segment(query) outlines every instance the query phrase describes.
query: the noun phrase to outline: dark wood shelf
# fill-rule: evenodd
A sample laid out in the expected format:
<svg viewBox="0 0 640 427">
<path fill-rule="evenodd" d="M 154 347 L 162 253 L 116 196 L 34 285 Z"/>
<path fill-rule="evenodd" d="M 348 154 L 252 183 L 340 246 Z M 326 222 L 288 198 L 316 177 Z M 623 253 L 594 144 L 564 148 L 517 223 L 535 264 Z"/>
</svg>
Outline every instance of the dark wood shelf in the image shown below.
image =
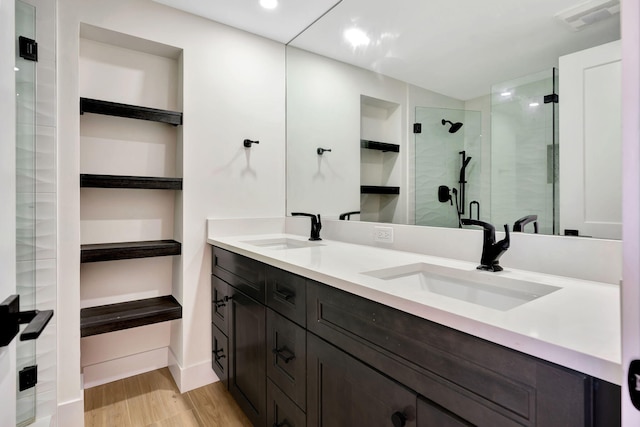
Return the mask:
<svg viewBox="0 0 640 427">
<path fill-rule="evenodd" d="M 86 98 L 80 98 L 80 114 L 90 113 L 137 119 L 166 123 L 177 126 L 182 124 L 183 116 L 181 112 L 172 111 L 132 105 Z"/>
<path fill-rule="evenodd" d="M 400 195 L 400 187 L 390 186 L 372 186 L 362 185 L 361 188 L 361 194 L 370 194 L 393 195 Z"/>
<path fill-rule="evenodd" d="M 172 295 L 113 304 L 81 309 L 81 337 L 85 337 L 110 332 L 182 318 L 182 307 Z"/>
<path fill-rule="evenodd" d="M 154 189 L 177 190 L 182 190 L 182 178 L 153 177 L 135 176 L 105 175 L 91 174 L 80 174 L 80 187 L 87 188 L 111 188 L 134 189 Z"/>
<path fill-rule="evenodd" d="M 394 144 L 375 141 L 367 140 L 361 140 L 361 148 L 377 150 L 384 152 L 399 152 L 401 147 L 397 144 Z"/>
<path fill-rule="evenodd" d="M 96 262 L 127 259 L 179 255 L 181 254 L 181 243 L 174 240 L 157 240 L 155 241 L 142 241 L 111 243 L 81 245 L 81 263 Z"/>
</svg>

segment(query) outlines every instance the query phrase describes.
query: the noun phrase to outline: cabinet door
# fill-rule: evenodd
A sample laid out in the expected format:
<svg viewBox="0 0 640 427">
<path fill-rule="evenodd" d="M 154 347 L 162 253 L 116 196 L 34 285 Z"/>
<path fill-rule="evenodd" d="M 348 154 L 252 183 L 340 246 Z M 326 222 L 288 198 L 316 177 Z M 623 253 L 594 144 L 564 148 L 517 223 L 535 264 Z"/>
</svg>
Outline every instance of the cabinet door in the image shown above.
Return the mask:
<svg viewBox="0 0 640 427">
<path fill-rule="evenodd" d="M 265 425 L 266 386 L 265 357 L 265 306 L 234 288 L 230 287 L 229 340 L 230 351 L 229 370 L 229 390 L 233 397 L 255 427 Z"/>
<path fill-rule="evenodd" d="M 223 334 L 223 332 L 218 329 L 215 324 L 212 324 L 212 368 L 222 382 L 228 387 L 228 365 L 229 361 L 228 348 L 228 340 L 227 336 Z"/>
<path fill-rule="evenodd" d="M 416 395 L 409 390 L 312 334 L 307 333 L 307 367 L 308 371 L 307 388 L 308 393 L 307 416 L 308 427 L 351 427 L 356 426 L 379 427 L 394 427 L 394 418 L 402 420 L 398 425 L 409 427 L 416 427 Z"/>
<path fill-rule="evenodd" d="M 469 423 L 430 401 L 427 400 L 421 397 L 418 397 L 417 406 L 417 427 L 473 427 L 473 424 Z"/>
<path fill-rule="evenodd" d="M 302 409 L 306 409 L 306 331 L 291 321 L 268 309 L 267 314 L 267 375 L 279 387 Z"/>
<path fill-rule="evenodd" d="M 292 402 L 271 380 L 267 380 L 267 427 L 306 427 L 306 417 L 303 411 Z"/>
<path fill-rule="evenodd" d="M 229 285 L 222 280 L 213 275 L 211 276 L 212 292 L 212 321 L 224 334 L 228 335 L 229 330 L 228 327 L 228 306 L 230 305 L 229 298 Z"/>
</svg>

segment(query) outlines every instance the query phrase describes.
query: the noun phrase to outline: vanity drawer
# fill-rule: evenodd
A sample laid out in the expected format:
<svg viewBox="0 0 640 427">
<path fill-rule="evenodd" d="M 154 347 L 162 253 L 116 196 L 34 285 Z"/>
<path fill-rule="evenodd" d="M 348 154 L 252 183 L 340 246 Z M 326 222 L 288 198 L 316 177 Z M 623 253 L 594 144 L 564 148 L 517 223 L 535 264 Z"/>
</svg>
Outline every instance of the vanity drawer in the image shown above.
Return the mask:
<svg viewBox="0 0 640 427">
<path fill-rule="evenodd" d="M 290 400 L 271 380 L 267 379 L 267 426 L 306 427 L 306 414 Z"/>
<path fill-rule="evenodd" d="M 211 284 L 212 306 L 211 311 L 212 323 L 216 326 L 226 335 L 228 335 L 228 328 L 229 298 L 230 294 L 229 285 L 225 282 L 217 277 L 212 275 L 211 278 Z"/>
<path fill-rule="evenodd" d="M 212 324 L 212 368 L 220 380 L 228 387 L 228 365 L 229 361 L 228 348 L 228 339 L 226 335 L 216 327 L 216 325 Z"/>
<path fill-rule="evenodd" d="M 220 278 L 259 302 L 265 304 L 265 282 L 264 278 L 265 264 L 247 257 L 214 246 L 212 252 L 212 274 Z"/>
<path fill-rule="evenodd" d="M 267 313 L 267 335 L 266 339 L 267 357 L 267 376 L 295 402 L 302 409 L 306 409 L 306 331 L 302 328 L 268 308 Z"/>
<path fill-rule="evenodd" d="M 306 279 L 289 272 L 269 266 L 267 266 L 265 274 L 266 278 L 267 296 L 267 306 L 300 325 L 304 327 L 306 323 Z"/>
</svg>

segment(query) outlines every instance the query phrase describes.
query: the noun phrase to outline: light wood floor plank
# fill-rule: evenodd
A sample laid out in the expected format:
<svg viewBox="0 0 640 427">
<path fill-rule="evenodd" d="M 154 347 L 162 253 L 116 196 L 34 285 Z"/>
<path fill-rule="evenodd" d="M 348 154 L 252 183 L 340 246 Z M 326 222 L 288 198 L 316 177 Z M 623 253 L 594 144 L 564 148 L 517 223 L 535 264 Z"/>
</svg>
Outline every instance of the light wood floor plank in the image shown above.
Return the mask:
<svg viewBox="0 0 640 427">
<path fill-rule="evenodd" d="M 129 414 L 133 425 L 145 426 L 171 417 L 194 408 L 187 396 L 181 395 L 167 368 L 163 368 L 132 377 L 123 380 L 129 408 Z"/>
<path fill-rule="evenodd" d="M 221 382 L 212 384 L 181 394 L 174 382 L 168 369 L 161 369 L 85 390 L 85 427 L 253 427 Z"/>
<path fill-rule="evenodd" d="M 217 382 L 191 391 L 187 393 L 193 402 L 202 423 L 206 426 L 252 427 L 251 423 L 235 402 L 221 382 Z"/>
<path fill-rule="evenodd" d="M 196 415 L 195 409 L 193 409 L 176 415 L 170 418 L 148 425 L 147 427 L 208 427 L 199 421 Z"/>
</svg>

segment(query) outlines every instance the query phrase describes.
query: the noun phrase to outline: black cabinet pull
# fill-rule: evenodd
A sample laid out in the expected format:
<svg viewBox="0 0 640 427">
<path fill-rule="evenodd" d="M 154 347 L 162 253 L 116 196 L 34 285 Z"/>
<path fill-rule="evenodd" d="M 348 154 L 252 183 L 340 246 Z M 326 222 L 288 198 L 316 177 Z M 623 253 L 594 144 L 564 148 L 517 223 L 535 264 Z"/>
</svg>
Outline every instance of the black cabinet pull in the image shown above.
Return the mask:
<svg viewBox="0 0 640 427">
<path fill-rule="evenodd" d="M 280 423 L 275 423 L 274 422 L 273 427 L 290 427 L 292 426 L 288 423 L 289 422 L 285 420 Z"/>
<path fill-rule="evenodd" d="M 214 350 L 213 352 L 215 356 L 215 359 L 218 360 L 222 359 L 226 357 L 226 355 L 222 354 L 221 355 L 218 353 L 222 353 L 225 351 L 222 349 L 216 349 L 218 350 Z"/>
<path fill-rule="evenodd" d="M 273 349 L 272 352 L 273 353 L 278 357 L 282 359 L 285 364 L 295 359 L 295 354 L 294 354 L 289 351 L 284 347 L 280 349 Z"/>
<path fill-rule="evenodd" d="M 287 292 L 280 290 L 276 289 L 275 291 L 274 289 L 274 296 L 277 298 L 282 300 L 286 302 L 290 302 L 291 299 L 295 297 L 294 293 Z"/>
<path fill-rule="evenodd" d="M 406 415 L 398 411 L 393 414 L 392 413 L 391 420 L 392 422 L 394 427 L 404 427 L 406 424 L 407 419 Z"/>
<path fill-rule="evenodd" d="M 224 296 L 223 298 L 216 300 L 213 301 L 214 305 L 215 303 L 216 308 L 221 308 L 225 306 L 228 301 L 232 299 L 232 296 Z"/>
</svg>

